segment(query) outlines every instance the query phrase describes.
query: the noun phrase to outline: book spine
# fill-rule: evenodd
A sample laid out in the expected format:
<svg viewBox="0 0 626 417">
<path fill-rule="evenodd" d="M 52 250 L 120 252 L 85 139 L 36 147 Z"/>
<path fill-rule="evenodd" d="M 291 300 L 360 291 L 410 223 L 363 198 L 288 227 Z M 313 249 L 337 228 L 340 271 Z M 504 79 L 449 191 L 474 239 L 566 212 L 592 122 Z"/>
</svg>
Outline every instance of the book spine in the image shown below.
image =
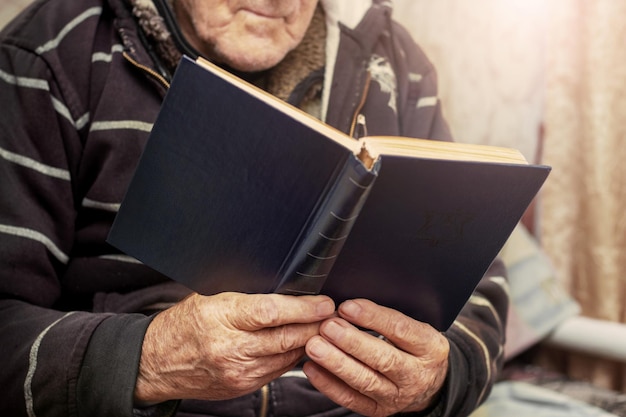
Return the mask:
<svg viewBox="0 0 626 417">
<path fill-rule="evenodd" d="M 364 204 L 377 176 L 377 167 L 368 171 L 355 156 L 351 154 L 318 211 L 318 215 L 314 220 L 287 264 L 282 270 L 282 278 L 274 292 L 278 293 L 299 295 L 308 294 L 318 294 L 322 288 Z"/>
</svg>

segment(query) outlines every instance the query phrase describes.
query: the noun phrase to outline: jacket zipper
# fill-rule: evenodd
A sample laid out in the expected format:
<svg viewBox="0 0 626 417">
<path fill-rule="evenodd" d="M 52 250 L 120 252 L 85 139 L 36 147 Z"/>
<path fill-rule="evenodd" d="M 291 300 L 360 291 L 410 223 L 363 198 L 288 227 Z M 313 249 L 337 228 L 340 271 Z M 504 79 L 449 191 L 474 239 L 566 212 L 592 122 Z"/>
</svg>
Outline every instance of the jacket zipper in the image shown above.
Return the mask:
<svg viewBox="0 0 626 417">
<path fill-rule="evenodd" d="M 261 388 L 261 405 L 259 413 L 259 417 L 267 417 L 269 406 L 270 388 L 268 383 Z"/>
<path fill-rule="evenodd" d="M 363 107 L 367 98 L 371 82 L 371 75 L 368 70 L 360 102 L 357 106 L 353 115 L 349 133 L 350 137 L 355 137 L 356 130 L 357 126 L 361 126 L 365 131 L 365 117 L 360 113 Z"/>
<path fill-rule="evenodd" d="M 361 113 L 359 113 L 356 118 L 356 125 L 354 134 L 351 136 L 357 139 L 363 138 L 368 136 L 366 121 L 366 120 L 365 116 Z"/>
<path fill-rule="evenodd" d="M 133 58 L 125 51 L 121 53 L 125 59 L 132 65 L 137 68 L 145 72 L 155 79 L 167 89 L 170 87 L 170 83 L 160 74 L 151 68 L 138 62 Z"/>
</svg>

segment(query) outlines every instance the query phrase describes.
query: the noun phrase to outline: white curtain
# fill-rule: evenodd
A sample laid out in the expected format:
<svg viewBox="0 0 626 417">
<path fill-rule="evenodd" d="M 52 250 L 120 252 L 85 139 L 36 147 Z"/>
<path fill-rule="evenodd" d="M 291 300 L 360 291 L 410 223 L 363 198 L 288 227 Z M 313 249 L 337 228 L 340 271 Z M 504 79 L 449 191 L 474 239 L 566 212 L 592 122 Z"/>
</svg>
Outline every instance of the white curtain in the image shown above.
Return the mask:
<svg viewBox="0 0 626 417">
<path fill-rule="evenodd" d="M 584 315 L 619 322 L 626 322 L 626 51 L 626 2 L 618 0 L 551 0 L 551 17 L 546 99 L 544 161 L 553 166 L 555 174 L 546 185 L 543 195 L 541 230 L 542 241 L 570 291 L 582 305 Z M 623 366 L 576 356 L 564 362 L 570 374 L 576 378 L 592 379 L 600 385 L 626 390 L 626 374 Z"/>
</svg>

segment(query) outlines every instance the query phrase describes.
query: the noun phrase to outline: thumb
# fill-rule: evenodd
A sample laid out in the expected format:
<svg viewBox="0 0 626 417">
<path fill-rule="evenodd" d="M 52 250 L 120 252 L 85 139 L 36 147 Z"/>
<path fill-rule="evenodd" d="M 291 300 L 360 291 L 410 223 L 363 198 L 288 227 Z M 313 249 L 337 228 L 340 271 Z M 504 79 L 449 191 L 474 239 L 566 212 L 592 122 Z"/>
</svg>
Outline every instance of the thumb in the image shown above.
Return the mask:
<svg viewBox="0 0 626 417">
<path fill-rule="evenodd" d="M 298 323 L 302 324 L 318 322 L 334 315 L 335 311 L 335 304 L 328 296 L 296 296 L 276 294 L 240 294 L 230 293 L 234 298 L 228 316 L 230 322 L 239 329 L 252 331 L 270 327 L 276 327 L 288 324 Z"/>
</svg>

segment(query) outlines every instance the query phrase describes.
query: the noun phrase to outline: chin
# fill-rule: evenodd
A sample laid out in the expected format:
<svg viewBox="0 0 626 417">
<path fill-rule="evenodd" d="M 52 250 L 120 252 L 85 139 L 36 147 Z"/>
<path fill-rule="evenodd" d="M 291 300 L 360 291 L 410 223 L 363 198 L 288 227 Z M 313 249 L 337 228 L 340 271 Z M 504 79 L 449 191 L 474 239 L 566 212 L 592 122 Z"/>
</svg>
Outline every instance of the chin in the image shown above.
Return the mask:
<svg viewBox="0 0 626 417">
<path fill-rule="evenodd" d="M 239 71 L 248 72 L 255 72 L 264 71 L 269 69 L 277 65 L 281 61 L 283 57 L 275 59 L 255 59 L 236 61 L 229 64 L 231 67 Z"/>
<path fill-rule="evenodd" d="M 267 70 L 275 66 L 284 59 L 288 52 L 296 46 L 290 42 L 284 42 L 284 40 L 274 39 L 248 39 L 244 37 L 234 42 L 224 42 L 220 44 L 214 45 L 214 51 L 217 60 L 224 63 L 237 70 L 245 72 L 255 72 Z"/>
<path fill-rule="evenodd" d="M 234 69 L 245 72 L 257 72 L 269 69 L 277 65 L 284 58 L 286 54 L 247 54 L 236 57 L 228 57 L 223 60 L 225 63 Z"/>
</svg>

